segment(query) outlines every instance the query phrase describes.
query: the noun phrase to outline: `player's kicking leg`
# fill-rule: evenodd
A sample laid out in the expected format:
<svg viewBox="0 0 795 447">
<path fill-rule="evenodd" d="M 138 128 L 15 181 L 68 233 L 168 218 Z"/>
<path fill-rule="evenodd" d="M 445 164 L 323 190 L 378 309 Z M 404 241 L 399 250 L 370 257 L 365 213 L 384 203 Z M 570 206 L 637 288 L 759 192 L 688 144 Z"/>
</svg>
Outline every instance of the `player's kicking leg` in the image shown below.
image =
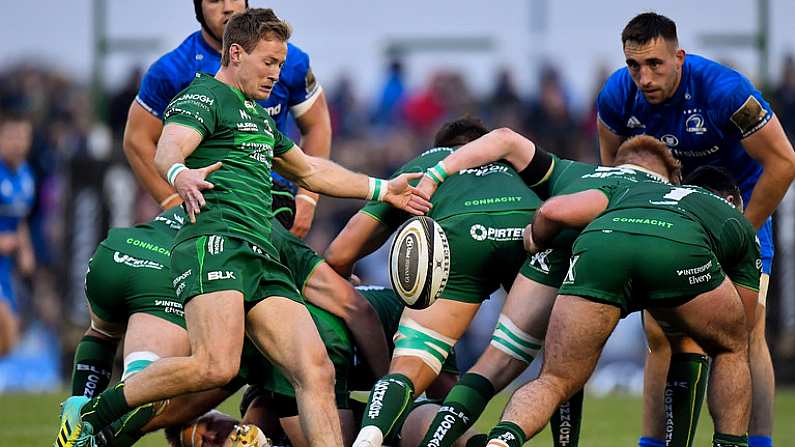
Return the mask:
<svg viewBox="0 0 795 447">
<path fill-rule="evenodd" d="M 298 301 L 281 297 L 269 297 L 255 305 L 246 315 L 246 326 L 248 335 L 267 356 L 275 364 L 281 368 L 294 387 L 303 431 L 310 446 L 334 447 L 343 445 L 340 426 L 335 404 L 334 387 L 334 368 L 327 354 L 314 322 L 305 306 Z"/>
<path fill-rule="evenodd" d="M 234 377 L 238 371 L 244 336 L 243 307 L 243 294 L 236 291 L 222 291 L 199 295 L 190 300 L 185 307 L 191 351 L 190 356 L 161 358 L 128 379 L 87 402 L 81 397 L 66 399 L 59 435 L 54 445 L 61 447 L 68 447 L 85 443 L 100 431 L 138 406 L 167 399 L 179 395 L 222 386 Z"/>
<path fill-rule="evenodd" d="M 121 379 L 124 381 L 137 374 L 159 359 L 171 357 L 186 356 L 190 354 L 190 344 L 187 332 L 183 327 L 178 324 L 153 315 L 142 313 L 134 313 L 129 319 L 124 344 L 124 368 Z M 131 446 L 146 433 L 144 427 L 169 401 L 145 404 L 126 414 L 101 433 L 106 442 L 116 447 L 122 447 Z"/>
<path fill-rule="evenodd" d="M 520 274 L 516 278 L 508 294 L 496 328 L 489 345 L 472 368 L 463 375 L 445 399 L 419 445 L 424 446 L 449 447 L 473 425 L 494 395 L 509 384 L 524 371 L 537 355 L 542 346 L 551 310 L 557 295 L 557 289 L 536 282 Z"/>
<path fill-rule="evenodd" d="M 479 304 L 462 302 L 446 299 L 440 299 L 428 308 L 420 311 L 407 308 L 403 313 L 396 338 L 395 347 L 389 373 L 376 382 L 372 389 L 364 415 L 361 428 L 353 447 L 380 447 L 384 441 L 410 406 L 411 402 L 429 386 L 439 374 L 450 351 L 457 340 L 461 337 L 478 310 Z"/>
</svg>

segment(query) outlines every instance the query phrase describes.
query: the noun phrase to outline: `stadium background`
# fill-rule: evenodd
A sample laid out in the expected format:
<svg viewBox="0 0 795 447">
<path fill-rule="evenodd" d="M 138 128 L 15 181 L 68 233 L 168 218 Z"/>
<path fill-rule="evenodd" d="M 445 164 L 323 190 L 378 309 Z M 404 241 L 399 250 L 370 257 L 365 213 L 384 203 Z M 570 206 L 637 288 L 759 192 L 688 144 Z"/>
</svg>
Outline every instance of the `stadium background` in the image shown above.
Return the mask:
<svg viewBox="0 0 795 447">
<path fill-rule="evenodd" d="M 795 3 L 787 0 L 673 2 L 616 0 L 608 2 L 532 0 L 501 0 L 498 6 L 470 0 L 305 2 L 250 0 L 251 6 L 272 8 L 295 27 L 293 41 L 310 54 L 313 70 L 325 88 L 333 123 L 332 158 L 350 168 L 384 176 L 430 144 L 432 132 L 442 120 L 468 113 L 482 117 L 491 126 L 511 126 L 549 149 L 571 158 L 594 162 L 597 156 L 594 97 L 608 74 L 623 64 L 619 33 L 628 19 L 640 11 L 655 10 L 677 21 L 681 46 L 687 51 L 720 60 L 746 74 L 766 93 L 790 138 L 795 134 L 795 36 L 791 32 Z M 0 110 L 24 111 L 35 119 L 35 142 L 29 158 L 37 176 L 37 202 L 30 220 L 39 265 L 33 278 L 20 278 L 18 287 L 26 336 L 13 356 L 0 360 L 0 393 L 24 390 L 61 390 L 73 348 L 88 321 L 82 291 L 86 261 L 109 226 L 124 226 L 150 218 L 158 207 L 136 183 L 121 152 L 121 132 L 142 72 L 160 55 L 173 48 L 198 27 L 190 1 L 44 0 L 5 4 L 0 23 Z M 777 214 L 777 253 L 768 308 L 769 337 L 781 386 L 795 382 L 795 196 L 791 190 Z M 636 319 L 630 319 L 612 340 L 592 390 L 638 392 L 643 342 Z M 321 252 L 360 203 L 323 198 L 308 242 Z M 497 295 L 461 346 L 463 368 L 484 345 L 501 302 Z M 365 280 L 385 284 L 385 254 L 381 251 L 359 267 Z M 788 415 L 795 414 L 790 401 Z"/>
</svg>

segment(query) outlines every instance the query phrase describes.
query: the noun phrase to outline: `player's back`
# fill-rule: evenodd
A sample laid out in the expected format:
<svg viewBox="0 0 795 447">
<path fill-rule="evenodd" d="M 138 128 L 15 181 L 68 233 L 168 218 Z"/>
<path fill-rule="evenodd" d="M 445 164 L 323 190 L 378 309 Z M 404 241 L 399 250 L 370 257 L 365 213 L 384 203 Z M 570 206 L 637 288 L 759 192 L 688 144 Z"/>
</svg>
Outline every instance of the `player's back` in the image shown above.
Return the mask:
<svg viewBox="0 0 795 447">
<path fill-rule="evenodd" d="M 541 205 L 541 201 L 535 193 L 526 186 L 516 171 L 506 162 L 496 162 L 475 168 L 464 170 L 446 179 L 431 198 L 433 206 L 428 215 L 445 227 L 444 220 L 451 217 L 472 214 L 482 214 L 516 212 L 532 213 Z M 394 175 L 410 172 L 425 172 L 456 149 L 447 147 L 436 147 L 426 151 L 397 170 Z M 360 211 L 382 222 L 394 230 L 411 216 L 382 203 L 370 202 Z"/>
<path fill-rule="evenodd" d="M 174 238 L 183 225 L 186 219 L 186 215 L 181 207 L 175 207 L 164 211 L 152 220 L 132 227 L 119 227 L 110 229 L 107 236 L 100 245 L 112 250 L 128 254 L 137 258 L 154 261 L 166 267 L 170 266 L 170 252 Z"/>
<path fill-rule="evenodd" d="M 701 187 L 689 185 L 678 186 L 657 182 L 643 182 L 629 187 L 609 188 L 604 189 L 610 198 L 608 209 L 583 231 L 600 231 L 609 230 L 650 235 L 678 242 L 710 247 L 720 261 L 739 258 L 755 248 L 755 231 L 750 223 L 734 206 L 722 198 Z"/>
</svg>

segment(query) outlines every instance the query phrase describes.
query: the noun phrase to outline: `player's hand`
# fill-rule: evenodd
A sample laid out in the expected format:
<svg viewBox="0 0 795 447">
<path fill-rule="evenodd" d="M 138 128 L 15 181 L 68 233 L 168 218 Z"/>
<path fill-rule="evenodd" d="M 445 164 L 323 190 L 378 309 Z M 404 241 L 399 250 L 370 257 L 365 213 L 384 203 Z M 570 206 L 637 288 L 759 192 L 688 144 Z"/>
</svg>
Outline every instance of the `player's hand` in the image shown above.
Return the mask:
<svg viewBox="0 0 795 447">
<path fill-rule="evenodd" d="M 207 189 L 212 189 L 215 185 L 205 180 L 209 174 L 221 168 L 222 164 L 220 161 L 213 164 L 199 169 L 186 169 L 178 173 L 174 180 L 174 187 L 177 192 L 184 202 L 185 207 L 191 223 L 196 223 L 196 215 L 200 213 L 201 208 L 205 206 L 206 202 L 201 191 Z"/>
<path fill-rule="evenodd" d="M 431 209 L 430 196 L 414 187 L 409 184 L 410 181 L 419 179 L 424 173 L 405 173 L 389 181 L 387 191 L 383 199 L 383 201 L 388 203 L 394 207 L 415 215 L 423 215 Z"/>
<path fill-rule="evenodd" d="M 361 279 L 355 274 L 351 274 L 349 278 L 349 282 L 355 287 L 360 286 L 362 283 Z"/>
<path fill-rule="evenodd" d="M 523 233 L 523 242 L 525 250 L 531 254 L 536 254 L 542 250 L 537 246 L 533 240 L 532 233 L 532 224 L 528 224 Z"/>
<path fill-rule="evenodd" d="M 316 205 L 308 200 L 304 200 L 297 196 L 296 195 L 295 206 L 295 215 L 294 222 L 290 230 L 294 235 L 302 239 L 304 239 L 308 233 L 312 225 L 315 213 Z"/>
<path fill-rule="evenodd" d="M 427 175 L 423 175 L 420 181 L 420 183 L 416 186 L 417 190 L 424 194 L 426 194 L 428 198 L 432 197 L 439 185 L 439 184 L 434 181 L 429 177 Z"/>
</svg>

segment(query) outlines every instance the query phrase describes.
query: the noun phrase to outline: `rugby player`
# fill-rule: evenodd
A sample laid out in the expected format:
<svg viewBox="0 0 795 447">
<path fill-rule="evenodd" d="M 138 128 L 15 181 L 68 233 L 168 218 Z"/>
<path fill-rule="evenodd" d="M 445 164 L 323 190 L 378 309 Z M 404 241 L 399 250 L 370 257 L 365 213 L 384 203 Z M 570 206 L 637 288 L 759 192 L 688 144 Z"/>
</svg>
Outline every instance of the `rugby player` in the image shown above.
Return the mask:
<svg viewBox="0 0 795 447">
<path fill-rule="evenodd" d="M 183 227 L 177 235 L 170 260 L 178 299 L 184 302 L 191 346 L 191 356 L 160 359 L 135 375 L 87 402 L 84 397 L 72 397 L 64 403 L 61 430 L 55 444 L 69 446 L 92 441 L 93 435 L 138 406 L 183 394 L 221 386 L 237 375 L 245 333 L 278 366 L 284 370 L 295 388 L 303 429 L 310 445 L 336 446 L 343 442 L 333 406 L 333 369 L 313 323 L 286 268 L 279 263 L 270 239 L 270 163 L 304 187 L 336 196 L 377 199 L 418 215 L 428 211 L 431 205 L 407 184 L 415 175 L 404 175 L 388 182 L 353 173 L 325 159 L 305 155 L 300 148 L 277 130 L 271 117 L 253 99 L 264 99 L 270 94 L 286 55 L 290 28 L 269 10 L 254 9 L 232 16 L 224 32 L 222 66 L 215 77 L 199 73 L 194 81 L 169 104 L 155 159 L 159 171 L 180 194 L 191 224 Z"/>
<path fill-rule="evenodd" d="M 33 127 L 31 121 L 26 117 L 9 112 L 0 117 L 0 182 L 3 186 L 0 190 L 0 358 L 10 352 L 18 342 L 19 334 L 18 308 L 13 287 L 13 274 L 15 270 L 26 276 L 32 275 L 35 267 L 35 260 L 27 224 L 25 220 L 33 204 L 35 193 L 35 184 L 31 170 L 26 161 L 33 137 Z"/>
<path fill-rule="evenodd" d="M 533 212 L 541 203 L 537 196 L 525 186 L 517 172 L 505 162 L 495 162 L 471 169 L 449 179 L 434 197 L 433 206 L 429 214 L 445 230 L 451 251 L 450 276 L 440 299 L 425 310 L 405 309 L 396 334 L 395 348 L 389 372 L 374 385 L 355 446 L 380 446 L 390 434 L 414 398 L 422 393 L 437 376 L 451 348 L 465 331 L 484 299 L 501 286 L 509 290 L 526 257 L 522 240 L 522 230 L 530 221 Z M 343 276 L 350 275 L 354 263 L 380 246 L 409 216 L 402 212 L 370 202 L 354 216 L 331 244 L 326 253 L 327 262 Z M 464 118 L 444 124 L 436 136 L 433 147 L 399 169 L 396 173 L 423 172 L 454 151 L 458 147 L 489 132 L 478 119 Z M 533 355 L 540 349 L 540 342 L 532 340 L 527 350 Z M 488 383 L 480 381 L 475 386 L 489 387 Z"/>
<path fill-rule="evenodd" d="M 617 148 L 623 140 L 633 135 L 646 134 L 661 139 L 682 162 L 684 175 L 703 165 L 714 165 L 728 169 L 739 183 L 746 205 L 745 215 L 758 230 L 762 248 L 763 271 L 760 287 L 760 315 L 752 335 L 750 355 L 754 398 L 750 429 L 752 447 L 771 446 L 774 377 L 771 359 L 765 337 L 764 308 L 773 255 L 772 225 L 770 216 L 783 197 L 795 175 L 795 154 L 777 118 L 759 91 L 741 73 L 697 55 L 687 54 L 679 46 L 675 23 L 666 17 L 651 12 L 637 15 L 624 28 L 621 38 L 627 66 L 617 71 L 608 79 L 597 99 L 600 151 L 603 164 L 612 166 Z M 663 446 L 663 378 L 668 367 L 668 348 L 661 331 L 651 323 L 649 330 L 650 356 L 647 360 L 645 393 L 647 397 L 643 434 L 639 446 Z M 683 395 L 696 396 L 691 390 L 699 387 L 698 373 L 701 362 L 697 356 L 677 358 L 683 363 L 672 365 L 670 371 L 681 373 L 669 379 L 688 386 Z M 694 404 L 686 399 L 680 404 L 688 409 Z M 674 424 L 687 433 L 689 424 Z"/>
<path fill-rule="evenodd" d="M 162 118 L 168 103 L 195 78 L 196 73 L 216 73 L 221 66 L 222 35 L 225 25 L 233 13 L 244 11 L 247 7 L 247 0 L 194 0 L 195 15 L 202 28 L 189 36 L 181 45 L 156 61 L 148 70 L 142 81 L 141 88 L 130 108 L 124 136 L 124 150 L 131 167 L 143 186 L 163 208 L 179 205 L 181 200 L 171 185 L 160 176 L 154 162 L 156 146 L 163 129 Z M 279 131 L 286 132 L 289 110 L 301 131 L 301 146 L 307 154 L 328 159 L 330 151 L 331 127 L 325 96 L 310 67 L 308 54 L 288 41 L 287 58 L 269 97 L 258 101 L 273 118 Z M 376 336 L 379 329 L 374 311 L 366 301 L 353 294 L 343 294 L 349 288 L 339 287 L 339 281 L 327 266 L 321 266 L 310 287 L 324 292 L 323 303 L 313 302 L 341 317 L 353 330 L 354 336 L 369 364 L 380 374 L 385 373 L 388 362 L 385 336 Z M 271 173 L 274 180 L 272 192 L 274 213 L 283 225 L 302 238 L 311 226 L 318 195 L 302 187 L 293 199 L 295 186 L 275 171 Z"/>
<path fill-rule="evenodd" d="M 452 390 L 426 434 L 421 446 L 447 447 L 479 417 L 491 397 L 512 382 L 534 359 L 535 353 L 529 351 L 527 341 L 535 339 L 539 345 L 543 344 L 550 313 L 558 290 L 566 273 L 576 232 L 571 232 L 558 240 L 555 248 L 531 254 L 509 292 L 490 344 L 475 364 Z M 678 179 L 678 163 L 662 143 L 652 137 L 639 137 L 626 141 L 620 149 L 619 166 L 614 168 L 604 167 L 562 159 L 536 148 L 533 142 L 508 129 L 498 129 L 460 148 L 431 169 L 418 187 L 431 195 L 448 173 L 453 173 L 496 160 L 506 160 L 518 170 L 523 179 L 542 199 L 610 185 L 628 185 L 649 180 L 666 181 Z M 553 440 L 556 446 L 578 446 L 582 411 L 582 393 L 578 392 L 555 413 L 552 420 Z"/>
<path fill-rule="evenodd" d="M 180 198 L 169 184 L 160 177 L 153 161 L 157 143 L 163 128 L 162 120 L 166 107 L 175 95 L 189 85 L 196 73 L 216 73 L 221 67 L 222 36 L 225 25 L 233 14 L 247 9 L 249 0 L 193 0 L 194 10 L 202 29 L 191 34 L 176 48 L 163 56 L 150 66 L 142 80 L 139 92 L 130 107 L 124 135 L 123 148 L 132 169 L 144 187 L 163 208 L 179 205 Z M 311 68 L 308 54 L 289 42 L 287 59 L 270 96 L 259 102 L 273 118 L 279 131 L 286 132 L 289 111 L 301 132 L 301 146 L 307 154 L 324 158 L 329 157 L 331 140 L 331 126 L 325 95 Z M 295 186 L 274 172 L 274 211 L 283 224 L 300 237 L 305 236 L 311 226 L 318 195 L 305 189 L 299 189 L 294 200 Z"/>
<path fill-rule="evenodd" d="M 183 225 L 186 217 L 180 206 L 165 211 L 151 221 L 132 228 L 112 228 L 107 238 L 101 242 L 91 259 L 86 277 L 86 294 L 91 317 L 91 325 L 76 349 L 71 394 L 91 397 L 103 391 L 109 383 L 116 349 L 122 334 L 125 340 L 123 380 L 141 370 L 158 358 L 189 354 L 190 350 L 182 307 L 172 286 L 169 264 L 170 247 L 177 232 Z M 280 262 L 287 267 L 307 300 L 324 304 L 324 291 L 311 286 L 316 276 L 337 275 L 337 288 L 348 294 L 357 293 L 352 286 L 327 267 L 331 273 L 320 273 L 323 259 L 274 219 L 274 246 L 279 254 Z M 159 427 L 148 422 L 162 406 L 149 404 L 139 408 L 114 424 L 98 436 L 100 445 L 117 446 L 130 446 L 144 433 Z M 347 330 L 324 331 L 323 321 L 336 321 L 317 306 L 309 309 L 320 328 L 320 332 L 338 372 L 339 345 L 328 341 L 344 338 L 346 350 L 354 350 L 347 344 L 348 336 L 333 335 Z M 190 418 L 212 407 L 229 394 L 215 392 L 204 395 L 200 401 L 193 400 L 189 408 L 180 412 L 182 418 Z M 396 327 L 402 306 L 389 306 L 390 302 L 398 305 L 397 297 L 390 301 L 385 298 L 375 301 L 372 306 L 383 311 L 376 315 L 380 326 L 393 313 L 389 324 Z M 259 355 L 255 348 L 249 347 L 247 357 L 257 363 Z M 363 374 L 364 365 L 359 365 L 359 375 Z M 373 291 L 377 298 L 385 293 Z M 393 333 L 395 329 L 388 326 L 387 332 Z"/>
<path fill-rule="evenodd" d="M 604 344 L 623 314 L 640 309 L 647 309 L 659 320 L 694 338 L 713 359 L 708 401 L 715 427 L 713 447 L 747 447 L 747 431 L 751 400 L 748 358 L 749 325 L 745 317 L 754 315 L 761 262 L 754 227 L 741 214 L 742 204 L 738 190 L 729 192 L 734 204 L 706 189 L 694 186 L 675 186 L 659 182 L 645 182 L 625 188 L 607 187 L 551 198 L 537 212 L 531 230 L 530 245 L 534 251 L 548 247 L 561 228 L 585 228 L 575 242 L 569 269 L 552 312 L 545 347 L 545 361 L 539 378 L 520 388 L 512 397 L 501 421 L 490 433 L 488 446 L 518 447 L 541 430 L 557 405 L 582 387 L 592 372 Z"/>
</svg>

